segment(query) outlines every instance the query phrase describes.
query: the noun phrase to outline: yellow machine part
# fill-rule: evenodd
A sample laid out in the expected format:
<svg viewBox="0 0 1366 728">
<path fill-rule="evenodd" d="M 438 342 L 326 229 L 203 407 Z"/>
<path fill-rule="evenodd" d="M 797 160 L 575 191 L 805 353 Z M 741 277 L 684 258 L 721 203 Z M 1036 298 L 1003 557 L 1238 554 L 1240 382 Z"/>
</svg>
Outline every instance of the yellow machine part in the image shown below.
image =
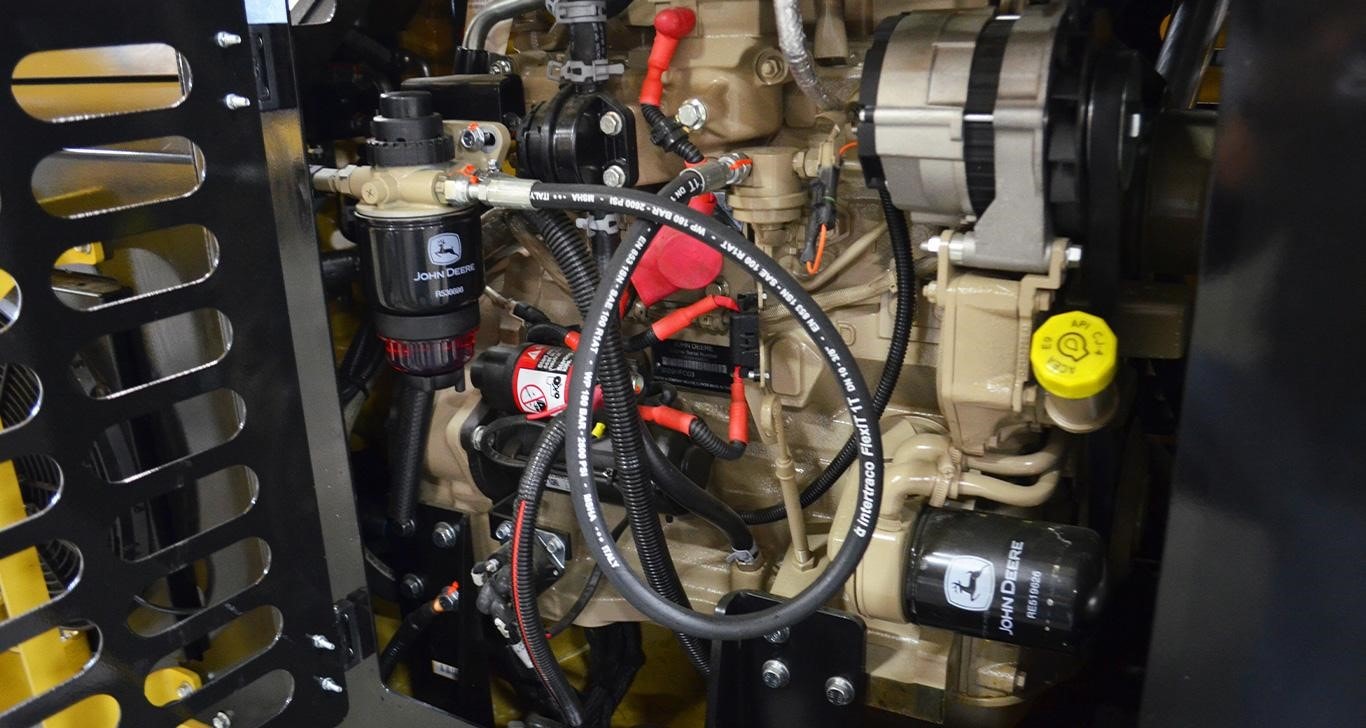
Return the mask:
<svg viewBox="0 0 1366 728">
<path fill-rule="evenodd" d="M 85 634 L 77 630 L 52 629 L 0 654 L 0 712 L 54 688 L 81 673 L 92 657 Z M 0 559 L 0 620 L 26 613 L 47 603 L 51 599 L 37 549 L 32 547 Z M 43 728 L 112 728 L 119 724 L 120 712 L 117 701 L 108 696 L 93 696 L 72 705 L 43 721 Z M 201 687 L 200 675 L 182 668 L 170 667 L 150 673 L 145 682 L 145 695 L 153 705 L 166 705 Z M 27 516 L 17 473 L 11 460 L 0 463 L 0 527 L 19 522 Z M 202 722 L 188 721 L 181 724 L 181 728 L 207 728 Z"/>
</svg>

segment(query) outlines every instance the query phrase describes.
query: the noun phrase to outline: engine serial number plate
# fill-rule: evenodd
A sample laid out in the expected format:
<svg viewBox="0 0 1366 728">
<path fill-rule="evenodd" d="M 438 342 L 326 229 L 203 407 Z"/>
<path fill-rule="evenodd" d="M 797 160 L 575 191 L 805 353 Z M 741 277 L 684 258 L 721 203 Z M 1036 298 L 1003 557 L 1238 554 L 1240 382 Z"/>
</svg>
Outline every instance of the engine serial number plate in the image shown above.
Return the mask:
<svg viewBox="0 0 1366 728">
<path fill-rule="evenodd" d="M 732 364 L 731 347 L 675 340 L 666 340 L 653 346 L 654 362 L 654 378 L 678 386 L 716 392 L 729 392 Z"/>
</svg>

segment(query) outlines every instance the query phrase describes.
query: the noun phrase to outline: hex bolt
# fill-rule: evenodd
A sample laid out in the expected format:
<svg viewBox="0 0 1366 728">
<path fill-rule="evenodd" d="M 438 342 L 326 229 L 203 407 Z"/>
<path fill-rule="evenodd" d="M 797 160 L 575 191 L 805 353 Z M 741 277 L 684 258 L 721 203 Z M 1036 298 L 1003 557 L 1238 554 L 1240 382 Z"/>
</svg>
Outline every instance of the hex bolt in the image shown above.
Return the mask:
<svg viewBox="0 0 1366 728">
<path fill-rule="evenodd" d="M 546 540 L 544 545 L 547 551 L 552 554 L 558 555 L 563 553 L 565 547 L 563 542 L 559 536 L 551 534 Z"/>
<path fill-rule="evenodd" d="M 344 688 L 331 677 L 318 676 L 317 679 L 319 685 L 322 690 L 333 693 L 344 693 Z"/>
<path fill-rule="evenodd" d="M 1068 268 L 1076 268 L 1081 265 L 1083 256 L 1083 251 L 1080 246 L 1070 245 L 1066 249 L 1066 263 Z"/>
<path fill-rule="evenodd" d="M 194 689 L 190 683 L 186 682 L 182 682 L 177 686 L 176 691 L 178 698 L 182 699 L 186 698 L 193 693 Z"/>
<path fill-rule="evenodd" d="M 425 590 L 425 583 L 420 575 L 409 573 L 404 576 L 401 580 L 400 585 L 403 595 L 411 599 L 419 599 Z"/>
<path fill-rule="evenodd" d="M 790 637 L 790 628 L 786 627 L 783 627 L 765 635 L 765 640 L 772 644 L 782 644 L 788 641 Z"/>
<path fill-rule="evenodd" d="M 214 40 L 217 45 L 223 48 L 230 48 L 241 44 L 243 40 L 240 35 L 226 31 L 219 31 L 214 35 Z"/>
<path fill-rule="evenodd" d="M 506 59 L 495 59 L 490 62 L 490 73 L 495 74 L 507 74 L 512 73 L 514 69 L 510 60 Z"/>
<path fill-rule="evenodd" d="M 836 706 L 846 706 L 853 702 L 855 695 L 854 687 L 850 681 L 840 676 L 835 676 L 828 679 L 825 684 L 825 695 L 828 702 Z"/>
<path fill-rule="evenodd" d="M 612 187 L 622 187 L 626 184 L 627 176 L 625 170 L 618 165 L 611 165 L 604 169 L 602 173 L 602 184 Z"/>
<path fill-rule="evenodd" d="M 675 117 L 678 122 L 690 131 L 698 131 L 704 127 L 708 118 L 708 109 L 704 102 L 697 98 L 689 98 L 681 103 L 676 113 Z"/>
<path fill-rule="evenodd" d="M 762 678 L 764 683 L 767 687 L 775 689 L 785 687 L 790 681 L 790 673 L 788 668 L 785 663 L 777 659 L 770 659 L 763 663 L 762 668 Z"/>
<path fill-rule="evenodd" d="M 920 247 L 922 251 L 936 256 L 944 245 L 943 241 L 940 236 L 936 235 L 921 243 Z"/>
<path fill-rule="evenodd" d="M 500 541 L 506 541 L 511 537 L 513 529 L 513 525 L 511 521 L 504 521 L 497 526 L 494 534 L 496 539 Z"/>
<path fill-rule="evenodd" d="M 251 103 L 250 99 L 238 94 L 228 94 L 222 99 L 223 104 L 230 110 L 238 110 L 250 107 Z"/>
<path fill-rule="evenodd" d="M 214 715 L 211 721 L 212 728 L 231 728 L 232 722 L 230 713 L 225 711 L 220 711 Z"/>
<path fill-rule="evenodd" d="M 457 531 L 451 524 L 444 522 L 439 522 L 433 526 L 432 535 L 432 540 L 434 545 L 439 548 L 446 549 L 454 547 L 457 539 Z"/>
<path fill-rule="evenodd" d="M 460 139 L 460 143 L 463 148 L 471 151 L 483 148 L 484 136 L 481 129 L 475 124 L 461 132 Z"/>
<path fill-rule="evenodd" d="M 599 125 L 600 131 L 606 135 L 611 136 L 615 136 L 621 133 L 624 128 L 624 122 L 622 116 L 618 113 L 614 111 L 608 111 L 601 116 L 599 120 Z"/>
<path fill-rule="evenodd" d="M 322 634 L 310 634 L 309 637 L 312 645 L 318 649 L 328 651 L 334 651 L 336 648 L 335 644 Z"/>
</svg>

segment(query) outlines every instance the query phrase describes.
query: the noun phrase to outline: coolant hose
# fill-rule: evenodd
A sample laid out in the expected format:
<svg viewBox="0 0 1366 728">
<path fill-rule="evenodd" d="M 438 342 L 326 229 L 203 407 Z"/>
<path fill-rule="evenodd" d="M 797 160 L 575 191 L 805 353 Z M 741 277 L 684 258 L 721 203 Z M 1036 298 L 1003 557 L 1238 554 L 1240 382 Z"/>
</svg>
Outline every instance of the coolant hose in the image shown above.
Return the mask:
<svg viewBox="0 0 1366 728">
<path fill-rule="evenodd" d="M 808 617 L 834 596 L 853 573 L 870 542 L 881 497 L 882 451 L 880 428 L 872 410 L 872 398 L 853 357 L 836 328 L 797 281 L 777 263 L 730 227 L 679 204 L 639 191 L 598 186 L 536 183 L 531 186 L 527 201 L 534 210 L 574 210 L 624 214 L 670 226 L 696 238 L 736 262 L 788 308 L 807 331 L 837 380 L 858 435 L 860 472 L 857 509 L 844 542 L 827 567 L 810 585 L 788 601 L 753 614 L 712 616 L 696 612 L 658 594 L 632 572 L 619 551 L 604 520 L 591 466 L 588 434 L 593 424 L 593 389 L 601 364 L 620 356 L 620 337 L 615 314 L 633 271 L 650 240 L 647 235 L 628 235 L 612 259 L 610 270 L 594 296 L 572 367 L 570 395 L 566 416 L 568 472 L 577 519 L 590 545 L 589 550 L 618 591 L 648 618 L 677 632 L 709 639 L 740 640 L 767 634 Z M 607 400 L 609 428 L 619 429 L 633 424 L 635 409 Z M 632 473 L 622 472 L 623 492 L 630 513 L 634 501 L 649 500 L 638 479 L 626 482 Z M 639 449 L 641 434 L 638 428 L 622 433 Z M 657 517 L 646 523 L 662 538 Z"/>
<path fill-rule="evenodd" d="M 881 417 L 895 388 L 905 361 L 917 297 L 917 280 L 914 274 L 909 229 L 904 214 L 892 204 L 889 194 L 881 188 L 879 194 L 889 234 L 892 252 L 896 285 L 896 301 L 892 335 L 886 360 L 873 397 L 873 409 L 877 417 Z M 810 506 L 827 492 L 840 478 L 857 457 L 858 433 L 854 433 L 819 476 L 800 494 L 800 502 L 803 508 Z M 780 503 L 763 509 L 740 512 L 746 523 L 753 525 L 776 522 L 786 517 L 786 507 Z"/>
<path fill-rule="evenodd" d="M 401 535 L 410 535 L 415 528 L 415 518 L 425 451 L 433 410 L 434 392 L 422 388 L 420 384 L 408 378 L 401 378 L 396 396 L 396 416 L 390 443 L 390 468 L 391 478 L 388 508 L 389 521 Z"/>
<path fill-rule="evenodd" d="M 689 603 L 671 559 L 647 481 L 642 457 L 643 441 L 640 435 L 635 395 L 618 328 L 613 333 L 600 344 L 604 375 L 600 378 L 618 480 L 632 534 L 642 566 L 650 586 L 669 601 L 685 606 Z M 597 281 L 596 268 L 576 228 L 561 214 L 534 210 L 530 215 L 569 283 L 576 305 L 586 318 Z M 708 649 L 686 634 L 679 634 L 680 643 L 692 663 L 705 675 L 709 669 Z M 682 175 L 663 193 L 686 197 L 702 190 L 701 178 L 695 175 Z"/>
</svg>

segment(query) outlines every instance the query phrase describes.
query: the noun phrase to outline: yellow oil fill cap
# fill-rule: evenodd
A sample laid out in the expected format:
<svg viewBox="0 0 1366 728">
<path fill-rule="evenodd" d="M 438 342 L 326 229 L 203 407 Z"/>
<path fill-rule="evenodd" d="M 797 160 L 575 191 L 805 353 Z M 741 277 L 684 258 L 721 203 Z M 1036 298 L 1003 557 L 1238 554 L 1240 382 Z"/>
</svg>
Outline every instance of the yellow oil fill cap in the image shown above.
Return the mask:
<svg viewBox="0 0 1366 728">
<path fill-rule="evenodd" d="M 1035 378 L 1046 391 L 1056 396 L 1068 399 L 1084 399 L 1100 393 L 1114 380 L 1117 362 L 1117 337 L 1107 323 L 1099 317 L 1080 311 L 1072 311 L 1055 315 L 1046 320 L 1033 334 L 1030 350 L 1030 359 Z"/>
</svg>

